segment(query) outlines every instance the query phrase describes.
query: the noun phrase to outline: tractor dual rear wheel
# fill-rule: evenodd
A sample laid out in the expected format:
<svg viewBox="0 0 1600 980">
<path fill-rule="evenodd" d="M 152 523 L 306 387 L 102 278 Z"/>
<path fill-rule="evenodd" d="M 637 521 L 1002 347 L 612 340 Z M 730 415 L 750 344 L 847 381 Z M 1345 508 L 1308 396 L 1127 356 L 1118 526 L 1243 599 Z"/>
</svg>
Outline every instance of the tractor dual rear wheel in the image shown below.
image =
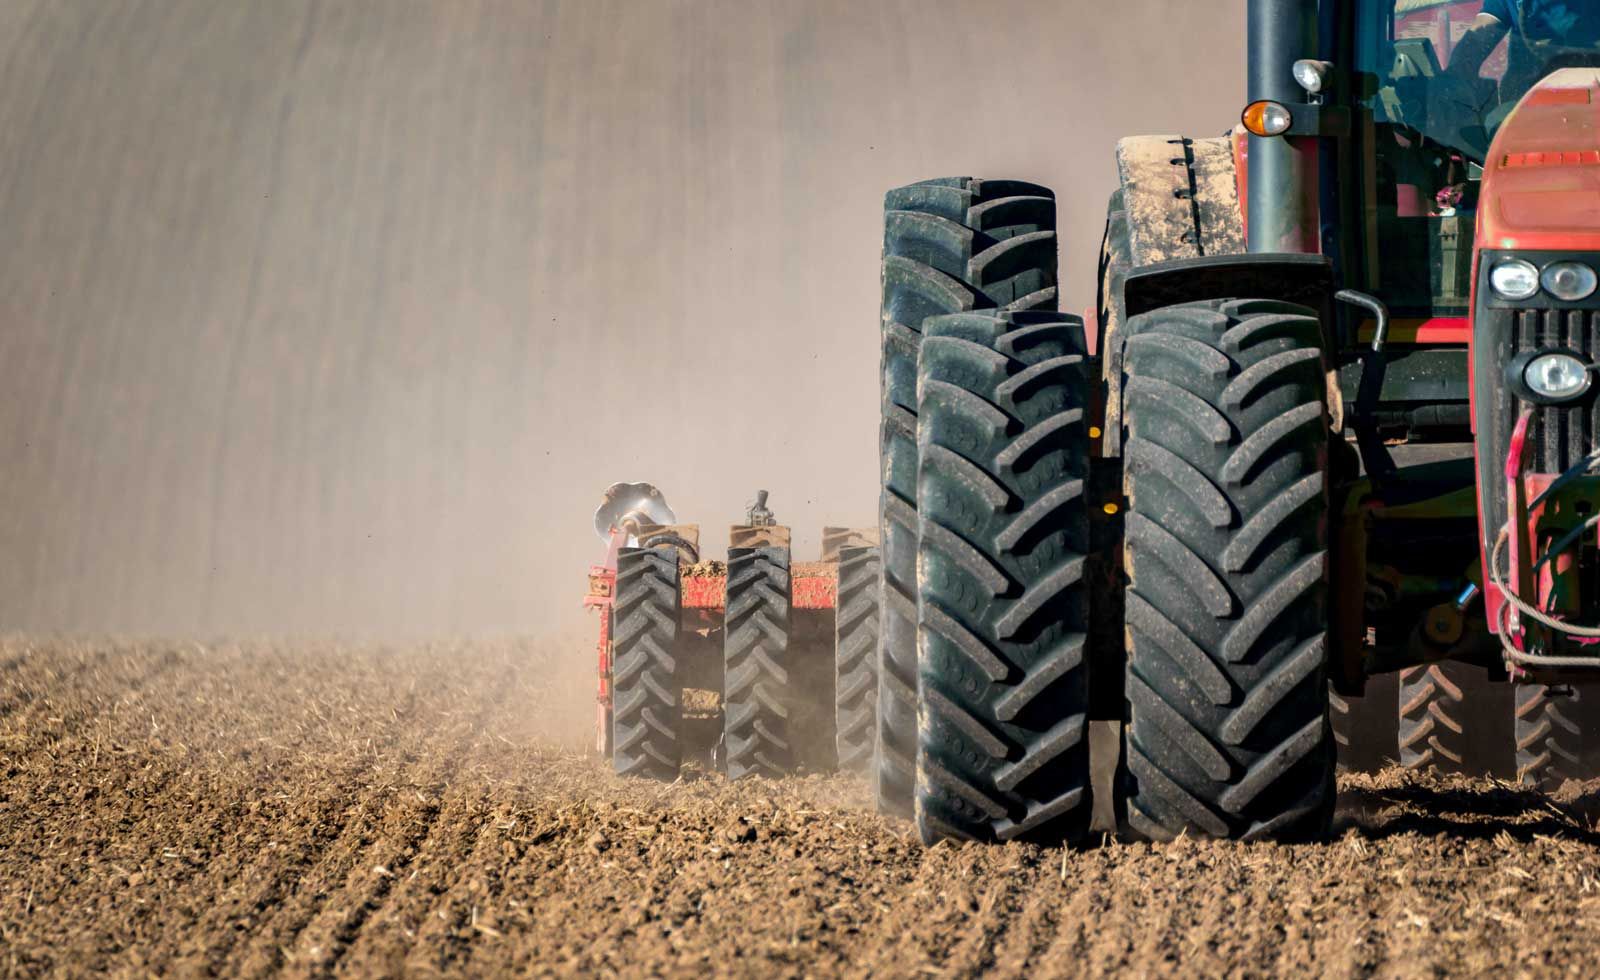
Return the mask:
<svg viewBox="0 0 1600 980">
<path fill-rule="evenodd" d="M 919 368 L 920 457 L 918 586 L 919 664 L 916 818 L 923 839 L 1078 841 L 1088 829 L 1090 780 L 1088 724 L 1088 593 L 1085 570 L 1090 538 L 1085 499 L 1089 465 L 1083 324 L 1079 318 L 1055 313 L 968 313 L 926 321 Z"/>
<path fill-rule="evenodd" d="M 916 704 L 917 400 L 917 361 L 925 319 L 931 316 L 975 310 L 1055 310 L 1057 306 L 1055 204 L 1053 192 L 1029 182 L 960 177 L 930 180 L 892 190 L 886 195 L 881 308 L 881 473 L 880 520 L 883 569 L 878 670 L 878 732 L 874 769 L 878 807 L 882 812 L 909 817 L 912 812 L 916 742 Z"/>
<path fill-rule="evenodd" d="M 1183 834 L 1232 838 L 1315 836 L 1327 831 L 1334 801 L 1335 747 L 1327 713 L 1327 420 L 1320 326 L 1313 310 L 1276 301 L 1229 300 L 1184 304 L 1132 317 L 1126 325 L 1124 392 L 1127 598 L 1127 820 L 1133 831 L 1156 840 Z"/>
</svg>

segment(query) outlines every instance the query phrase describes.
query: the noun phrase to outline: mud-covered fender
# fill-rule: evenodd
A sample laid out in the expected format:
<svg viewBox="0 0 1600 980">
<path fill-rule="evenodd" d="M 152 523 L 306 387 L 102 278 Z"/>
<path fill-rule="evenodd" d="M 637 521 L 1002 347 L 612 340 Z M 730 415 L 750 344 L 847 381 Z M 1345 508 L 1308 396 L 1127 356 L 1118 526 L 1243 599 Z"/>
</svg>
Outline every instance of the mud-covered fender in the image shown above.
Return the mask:
<svg viewBox="0 0 1600 980">
<path fill-rule="evenodd" d="M 1124 138 L 1116 145 L 1119 185 L 1110 202 L 1100 270 L 1098 355 L 1102 362 L 1105 430 L 1101 455 L 1114 458 L 1120 455 L 1120 381 L 1122 346 L 1119 328 L 1128 316 L 1123 294 L 1125 279 L 1135 269 L 1167 261 L 1244 253 L 1245 231 L 1240 207 L 1233 141 L 1228 137 L 1196 139 L 1175 135 L 1151 135 Z"/>
<path fill-rule="evenodd" d="M 1243 253 L 1246 248 L 1244 225 L 1240 208 L 1232 140 L 1227 137 L 1196 139 L 1173 135 L 1128 137 L 1118 142 L 1116 151 L 1123 206 L 1127 215 L 1133 267 L 1175 259 Z"/>
</svg>

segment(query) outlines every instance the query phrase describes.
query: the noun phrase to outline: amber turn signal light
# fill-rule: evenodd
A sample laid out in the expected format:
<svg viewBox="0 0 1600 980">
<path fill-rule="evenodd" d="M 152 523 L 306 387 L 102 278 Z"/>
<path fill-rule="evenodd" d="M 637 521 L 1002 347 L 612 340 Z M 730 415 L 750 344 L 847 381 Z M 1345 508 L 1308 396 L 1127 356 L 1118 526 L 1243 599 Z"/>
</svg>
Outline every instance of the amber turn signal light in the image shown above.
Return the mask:
<svg viewBox="0 0 1600 980">
<path fill-rule="evenodd" d="M 1262 100 L 1251 103 L 1245 108 L 1241 116 L 1241 121 L 1247 131 L 1256 136 L 1265 137 L 1282 135 L 1289 130 L 1293 121 L 1292 115 L 1287 107 L 1277 102 Z"/>
</svg>

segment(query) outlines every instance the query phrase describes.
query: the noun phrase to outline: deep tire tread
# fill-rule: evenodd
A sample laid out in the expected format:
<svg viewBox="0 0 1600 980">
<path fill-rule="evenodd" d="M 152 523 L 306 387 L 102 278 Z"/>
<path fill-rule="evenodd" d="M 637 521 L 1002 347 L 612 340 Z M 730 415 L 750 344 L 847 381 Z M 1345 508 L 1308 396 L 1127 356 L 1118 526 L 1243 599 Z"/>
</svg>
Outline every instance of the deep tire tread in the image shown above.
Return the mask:
<svg viewBox="0 0 1600 980">
<path fill-rule="evenodd" d="M 1327 714 L 1327 430 L 1325 414 L 1319 326 L 1313 311 L 1278 304 L 1225 300 L 1186 304 L 1132 317 L 1125 326 L 1123 414 L 1127 508 L 1126 559 L 1128 824 L 1138 834 L 1162 841 L 1182 834 L 1234 838 L 1314 836 L 1326 832 L 1332 814 L 1335 749 Z"/>
<path fill-rule="evenodd" d="M 674 655 L 680 619 L 679 560 L 678 549 L 666 543 L 660 547 L 623 549 L 619 553 L 613 614 L 616 627 L 612 681 L 613 712 L 612 729 L 614 770 L 620 775 L 671 781 L 679 776 L 681 753 L 678 665 Z"/>
<path fill-rule="evenodd" d="M 1522 785 L 1546 789 L 1559 788 L 1566 780 L 1588 780 L 1597 777 L 1592 727 L 1584 715 L 1586 689 L 1566 686 L 1552 687 L 1536 684 L 1518 684 L 1515 689 L 1514 718 L 1517 781 Z"/>
<path fill-rule="evenodd" d="M 1082 569 L 1088 546 L 1088 521 L 1083 488 L 1088 466 L 1088 439 L 1082 409 L 1087 393 L 1081 320 L 1059 313 L 987 313 L 953 314 L 927 320 L 920 362 L 919 582 L 919 712 L 916 812 L 922 839 L 1078 841 L 1089 825 L 1088 666 L 1084 653 L 1089 609 Z M 1003 421 L 969 410 L 973 402 L 994 406 Z M 947 465 L 955 457 L 969 465 Z"/>
<path fill-rule="evenodd" d="M 1444 663 L 1433 663 L 1404 668 L 1399 675 L 1399 753 L 1401 767 L 1412 770 L 1431 769 L 1444 772 L 1466 772 L 1467 750 L 1465 728 L 1465 695 L 1464 678 L 1456 675 L 1460 669 Z"/>
<path fill-rule="evenodd" d="M 874 767 L 878 807 L 883 812 L 908 817 L 912 814 L 916 736 L 915 690 L 917 669 L 915 603 L 917 440 L 916 367 L 924 322 L 930 316 L 982 309 L 1055 310 L 1057 303 L 1054 193 L 1031 182 L 956 177 L 923 181 L 892 190 L 886 195 L 882 290 L 881 558 L 877 763 Z"/>
<path fill-rule="evenodd" d="M 778 547 L 729 549 L 724 642 L 724 728 L 727 774 L 730 781 L 757 776 L 776 778 L 790 773 L 795 755 L 789 734 L 789 719 L 793 698 L 789 644 L 791 591 L 789 550 Z"/>
<path fill-rule="evenodd" d="M 877 734 L 877 652 L 880 614 L 878 596 L 881 561 L 878 546 L 840 548 L 835 623 L 836 679 L 836 748 L 840 770 L 866 775 L 871 773 Z"/>
</svg>

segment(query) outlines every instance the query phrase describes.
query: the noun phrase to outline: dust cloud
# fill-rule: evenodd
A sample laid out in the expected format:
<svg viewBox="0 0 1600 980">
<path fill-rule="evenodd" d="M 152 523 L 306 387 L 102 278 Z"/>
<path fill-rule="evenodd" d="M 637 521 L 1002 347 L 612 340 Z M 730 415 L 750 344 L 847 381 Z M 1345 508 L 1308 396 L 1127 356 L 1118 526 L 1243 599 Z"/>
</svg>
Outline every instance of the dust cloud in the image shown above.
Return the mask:
<svg viewBox="0 0 1600 980">
<path fill-rule="evenodd" d="M 387 2 L 216 3 L 212 0 L 7 0 L 0 20 L 0 628 L 183 633 L 476 634 L 580 627 L 584 569 L 597 553 L 589 519 L 602 487 L 617 479 L 654 480 L 714 552 L 759 487 L 810 558 L 823 525 L 874 522 L 877 269 L 881 192 L 909 180 L 956 173 L 1034 178 L 1060 193 L 1067 309 L 1089 306 L 1116 136 L 1133 131 L 1217 134 L 1231 125 L 1242 97 L 1243 2 L 1036 0 Z"/>
</svg>

